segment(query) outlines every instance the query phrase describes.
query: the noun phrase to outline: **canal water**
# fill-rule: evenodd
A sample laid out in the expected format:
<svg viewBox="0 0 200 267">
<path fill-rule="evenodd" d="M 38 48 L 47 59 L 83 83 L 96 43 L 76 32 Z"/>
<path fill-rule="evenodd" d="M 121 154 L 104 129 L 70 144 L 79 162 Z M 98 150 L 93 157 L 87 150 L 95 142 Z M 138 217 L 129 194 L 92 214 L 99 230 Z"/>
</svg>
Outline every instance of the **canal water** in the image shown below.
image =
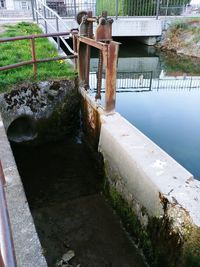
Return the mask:
<svg viewBox="0 0 200 267">
<path fill-rule="evenodd" d="M 118 67 L 117 95 L 116 100 L 116 110 L 130 122 L 139 129 L 193 174 L 195 178 L 200 179 L 200 88 L 200 60 L 185 57 L 167 53 L 160 53 L 154 48 L 150 47 L 134 42 L 130 38 L 126 42 L 122 41 L 120 48 Z M 95 59 L 92 60 L 91 72 L 93 76 L 97 69 Z"/>
<path fill-rule="evenodd" d="M 22 179 L 26 194 L 45 256 L 50 267 L 60 266 L 91 267 L 141 267 L 146 266 L 141 256 L 125 231 L 122 226 L 119 218 L 112 209 L 101 192 L 103 176 L 98 164 L 95 160 L 87 146 L 79 139 L 66 137 L 65 140 L 38 145 L 30 145 L 12 143 L 12 147 L 19 171 Z M 70 260 L 69 265 L 60 264 L 63 254 L 74 254 L 76 255 Z"/>
</svg>

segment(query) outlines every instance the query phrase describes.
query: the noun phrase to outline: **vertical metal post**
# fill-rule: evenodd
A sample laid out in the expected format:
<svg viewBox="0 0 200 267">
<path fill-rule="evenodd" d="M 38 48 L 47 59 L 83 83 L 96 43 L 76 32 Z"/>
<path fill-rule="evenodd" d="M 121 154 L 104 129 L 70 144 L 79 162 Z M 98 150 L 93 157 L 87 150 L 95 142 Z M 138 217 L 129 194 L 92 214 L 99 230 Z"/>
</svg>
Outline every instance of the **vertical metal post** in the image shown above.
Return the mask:
<svg viewBox="0 0 200 267">
<path fill-rule="evenodd" d="M 116 21 L 118 18 L 118 14 L 119 2 L 120 1 L 116 0 Z"/>
<path fill-rule="evenodd" d="M 119 43 L 115 42 L 112 41 L 109 45 L 108 43 L 107 57 L 106 68 L 106 83 L 105 102 L 105 111 L 109 114 L 114 112 L 115 110 L 116 89 L 117 69 L 118 53 L 119 47 Z"/>
<path fill-rule="evenodd" d="M 37 4 L 37 0 L 34 0 L 35 5 L 35 9 L 36 19 L 37 24 L 39 24 L 38 15 L 37 11 L 38 12 Z"/>
<path fill-rule="evenodd" d="M 44 5 L 43 7 L 44 16 L 45 20 L 44 19 L 45 27 L 45 32 L 47 35 L 48 31 L 48 26 L 46 20 L 46 8 Z"/>
<path fill-rule="evenodd" d="M 16 261 L 12 237 L 8 212 L 6 200 L 5 191 L 4 192 L 5 178 L 3 172 L 2 166 L 0 160 L 0 245 L 1 243 L 0 250 L 1 250 L 0 255 L 0 265 L 3 261 L 3 265 L 1 265 L 3 267 L 3 266 L 16 267 Z"/>
<path fill-rule="evenodd" d="M 156 20 L 158 20 L 159 13 L 160 5 L 160 0 L 157 0 L 156 14 Z"/>
<path fill-rule="evenodd" d="M 87 45 L 83 43 L 78 40 L 78 71 L 79 75 L 80 83 L 81 86 L 85 87 L 85 82 L 86 76 L 85 78 L 86 70 L 85 72 L 86 60 L 86 51 Z"/>
<path fill-rule="evenodd" d="M 36 80 L 37 70 L 36 55 L 35 48 L 35 39 L 34 36 L 31 40 L 32 55 L 33 65 L 34 80 L 35 78 Z"/>
<path fill-rule="evenodd" d="M 150 85 L 149 88 L 151 92 L 152 90 L 152 83 L 153 75 L 153 71 L 151 71 L 150 80 Z"/>
<path fill-rule="evenodd" d="M 97 99 L 101 99 L 101 92 L 102 82 L 103 66 L 103 54 L 101 50 L 99 52 L 98 70 L 97 77 L 97 90 L 95 98 L 97 101 Z"/>
<path fill-rule="evenodd" d="M 74 0 L 74 17 L 76 20 L 77 12 L 76 8 L 77 8 L 76 4 L 76 0 Z"/>
<path fill-rule="evenodd" d="M 75 35 L 74 33 L 73 36 L 73 50 L 76 54 L 77 53 L 77 34 Z M 76 71 L 78 67 L 78 65 L 77 58 L 73 59 L 75 60 L 75 65 L 74 63 L 75 66 Z"/>
<path fill-rule="evenodd" d="M 85 87 L 86 91 L 89 87 L 89 81 L 90 65 L 90 61 L 91 49 L 90 45 L 87 45 L 86 49 L 86 53 L 85 58 L 86 56 L 86 61 L 85 72 L 86 70 L 85 77 L 85 82 L 86 88 Z M 93 36 L 93 22 L 89 22 L 89 24 L 87 26 L 87 36 L 88 38 L 92 38 Z M 88 18 L 92 18 L 92 11 L 88 11 L 87 16 L 88 14 Z"/>
<path fill-rule="evenodd" d="M 36 20 L 35 15 L 34 4 L 34 0 L 31 0 L 31 7 L 33 20 L 34 22 Z"/>
<path fill-rule="evenodd" d="M 59 31 L 59 23 L 57 15 L 56 17 L 56 29 L 58 33 Z M 57 38 L 58 50 L 59 52 L 60 48 L 60 40 L 59 35 Z"/>
</svg>

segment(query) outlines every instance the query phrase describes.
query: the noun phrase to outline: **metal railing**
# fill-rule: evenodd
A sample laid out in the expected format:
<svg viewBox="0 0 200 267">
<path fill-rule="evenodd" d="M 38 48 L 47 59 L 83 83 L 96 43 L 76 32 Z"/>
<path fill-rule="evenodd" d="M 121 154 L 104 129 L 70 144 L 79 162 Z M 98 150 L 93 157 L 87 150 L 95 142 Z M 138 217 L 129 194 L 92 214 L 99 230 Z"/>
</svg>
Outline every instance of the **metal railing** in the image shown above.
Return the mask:
<svg viewBox="0 0 200 267">
<path fill-rule="evenodd" d="M 60 60 L 67 59 L 75 58 L 76 56 L 73 50 L 72 49 L 73 55 L 66 56 L 62 56 L 50 58 L 37 59 L 36 56 L 36 50 L 35 43 L 35 39 L 39 38 L 54 37 L 67 36 L 71 33 L 67 32 L 65 32 L 63 33 L 44 34 L 32 35 L 26 36 L 22 36 L 6 38 L 1 38 L 0 40 L 0 44 L 5 42 L 9 42 L 23 40 L 28 40 L 32 41 L 30 42 L 32 54 L 32 59 L 28 61 L 24 61 L 19 63 L 17 63 L 10 65 L 0 67 L 0 71 L 2 71 L 16 68 L 28 65 L 33 65 L 33 73 L 35 78 L 36 78 L 37 72 L 37 63 L 41 63 L 45 62 L 56 61 Z"/>
<path fill-rule="evenodd" d="M 157 78 L 153 78 L 152 72 L 117 72 L 116 89 L 117 92 L 129 92 L 157 90 L 188 90 L 188 91 L 196 89 L 200 89 L 200 77 L 191 76 L 185 77 L 171 77 Z M 97 72 L 90 72 L 90 81 L 89 86 L 92 91 L 96 92 L 97 88 Z M 106 91 L 105 90 L 105 76 L 103 73 L 102 78 L 103 78 L 102 83 L 102 92 Z"/>
<path fill-rule="evenodd" d="M 151 90 L 152 82 L 152 75 L 153 75 L 152 71 L 148 71 L 150 72 L 118 72 L 117 75 L 116 86 L 116 90 L 118 91 L 122 90 L 123 92 L 131 90 L 131 91 L 136 89 L 145 90 Z M 90 83 L 89 83 L 91 91 L 92 90 L 96 90 L 97 86 L 97 81 L 98 77 L 97 72 L 90 72 Z M 105 73 L 103 73 L 102 78 L 102 91 L 105 90 L 105 85 L 106 87 L 105 80 Z"/>
<path fill-rule="evenodd" d="M 1 162 L 0 160 L 0 266 L 3 267 L 16 267 L 16 261 L 12 237 L 10 224 L 7 206 L 5 193 L 4 189 L 5 183 L 5 179 Z"/>
<path fill-rule="evenodd" d="M 115 18 L 122 17 L 126 18 L 129 17 L 155 17 L 157 20 L 159 16 L 175 16 L 183 14 L 187 10 L 187 6 L 191 0 L 86 0 L 88 1 L 78 0 L 34 0 L 33 4 L 33 8 L 40 18 L 47 19 L 54 18 L 58 20 L 61 24 L 65 23 L 65 27 L 67 27 L 67 23 L 63 22 L 61 17 L 70 18 L 76 18 L 77 13 L 83 10 L 88 11 L 92 11 L 94 15 L 100 15 L 104 10 L 108 10 L 110 16 L 114 16 Z M 48 21 L 45 22 L 48 23 Z"/>
<path fill-rule="evenodd" d="M 43 24 L 44 29 L 46 34 L 48 33 L 48 29 L 51 28 L 53 31 L 58 32 L 60 31 L 60 27 L 63 26 L 66 31 L 67 29 L 70 33 L 71 30 L 59 15 L 59 14 L 46 5 L 45 3 L 39 0 L 35 0 L 33 1 L 32 2 L 32 6 L 33 20 L 36 20 L 38 25 L 39 23 Z M 69 38 L 69 34 L 64 39 L 61 35 L 58 37 L 57 36 L 58 51 L 60 48 L 60 40 L 61 40 L 63 44 L 70 53 L 74 54 L 74 52 L 71 48 L 66 41 L 67 38 Z"/>
<path fill-rule="evenodd" d="M 184 12 L 186 7 L 190 2 L 190 0 L 110 0 L 99 0 L 98 2 L 97 0 L 97 5 L 96 9 L 97 11 L 97 15 L 101 13 L 101 11 L 105 9 L 105 8 L 109 10 L 109 14 L 117 17 L 120 16 L 129 16 L 127 17 L 134 16 L 139 16 L 144 17 L 149 16 L 158 18 L 158 16 L 163 15 L 180 15 Z"/>
</svg>

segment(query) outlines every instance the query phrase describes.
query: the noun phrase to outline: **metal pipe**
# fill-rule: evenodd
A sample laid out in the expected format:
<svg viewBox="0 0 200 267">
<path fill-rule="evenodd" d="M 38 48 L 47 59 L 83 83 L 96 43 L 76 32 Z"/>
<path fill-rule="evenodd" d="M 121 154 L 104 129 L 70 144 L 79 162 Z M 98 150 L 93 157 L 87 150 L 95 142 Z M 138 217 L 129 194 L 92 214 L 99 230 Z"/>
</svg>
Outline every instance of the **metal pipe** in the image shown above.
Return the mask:
<svg viewBox="0 0 200 267">
<path fill-rule="evenodd" d="M 76 21 L 77 12 L 76 7 L 77 7 L 76 4 L 76 0 L 74 0 L 74 17 Z"/>
<path fill-rule="evenodd" d="M 46 19 L 46 8 L 44 5 L 43 7 L 44 16 L 45 20 L 44 18 L 45 28 L 45 32 L 47 35 L 48 31 L 48 27 Z"/>
<path fill-rule="evenodd" d="M 58 33 L 59 31 L 59 26 L 58 17 L 56 17 L 56 29 Z M 60 48 L 60 40 L 59 35 L 57 38 L 58 50 L 59 52 Z"/>
<path fill-rule="evenodd" d="M 6 267 L 16 267 L 16 260 L 14 250 L 13 242 L 11 232 L 10 224 L 7 206 L 5 193 L 4 188 L 5 183 L 5 179 L 1 162 L 0 160 L 0 251 L 1 257 L 0 257 L 3 262 Z"/>
<path fill-rule="evenodd" d="M 34 22 L 36 20 L 35 15 L 34 4 L 34 0 L 31 0 L 31 7 L 33 20 Z"/>
<path fill-rule="evenodd" d="M 40 63 L 45 62 L 56 61 L 66 59 L 70 59 L 77 58 L 77 56 L 75 55 L 71 55 L 67 56 L 64 56 L 51 58 L 39 59 L 35 60 L 35 63 Z M 2 71 L 16 68 L 21 67 L 26 65 L 30 65 L 34 63 L 34 61 L 32 60 L 28 61 L 26 61 L 10 65 L 6 66 L 0 67 L 0 71 Z"/>
<path fill-rule="evenodd" d="M 34 79 L 36 79 L 37 71 L 36 55 L 35 48 L 35 39 L 33 38 L 32 37 L 31 42 L 32 55 L 33 67 Z"/>
<path fill-rule="evenodd" d="M 116 21 L 118 18 L 118 10 L 119 2 L 120 1 L 116 0 Z"/>
<path fill-rule="evenodd" d="M 156 14 L 156 20 L 158 20 L 159 13 L 160 5 L 160 0 L 157 0 Z"/>
<path fill-rule="evenodd" d="M 70 32 L 59 32 L 61 33 L 57 33 L 41 34 L 34 35 L 20 36 L 14 37 L 4 38 L 0 38 L 0 43 L 3 42 L 15 41 L 29 39 L 36 38 L 34 39 L 38 38 L 51 37 L 61 36 L 70 35 Z"/>
</svg>

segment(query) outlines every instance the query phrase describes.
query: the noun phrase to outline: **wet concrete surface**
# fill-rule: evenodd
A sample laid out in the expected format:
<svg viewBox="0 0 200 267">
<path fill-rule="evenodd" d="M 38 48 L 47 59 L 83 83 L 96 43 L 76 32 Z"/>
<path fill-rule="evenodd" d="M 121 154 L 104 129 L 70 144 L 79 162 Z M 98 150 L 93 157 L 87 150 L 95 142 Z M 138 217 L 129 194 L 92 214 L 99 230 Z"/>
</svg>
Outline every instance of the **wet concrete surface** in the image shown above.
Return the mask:
<svg viewBox="0 0 200 267">
<path fill-rule="evenodd" d="M 119 218 L 112 209 L 101 192 L 102 177 L 94 160 L 85 144 L 78 142 L 74 138 L 63 141 L 36 146 L 12 144 L 12 147 L 20 174 L 22 178 L 28 200 L 43 249 L 49 267 L 54 267 L 64 254 L 71 250 L 75 251 L 75 257 L 69 261 L 72 266 L 91 267 L 139 267 L 146 266 L 142 258 L 137 250 L 122 227 Z"/>
</svg>

